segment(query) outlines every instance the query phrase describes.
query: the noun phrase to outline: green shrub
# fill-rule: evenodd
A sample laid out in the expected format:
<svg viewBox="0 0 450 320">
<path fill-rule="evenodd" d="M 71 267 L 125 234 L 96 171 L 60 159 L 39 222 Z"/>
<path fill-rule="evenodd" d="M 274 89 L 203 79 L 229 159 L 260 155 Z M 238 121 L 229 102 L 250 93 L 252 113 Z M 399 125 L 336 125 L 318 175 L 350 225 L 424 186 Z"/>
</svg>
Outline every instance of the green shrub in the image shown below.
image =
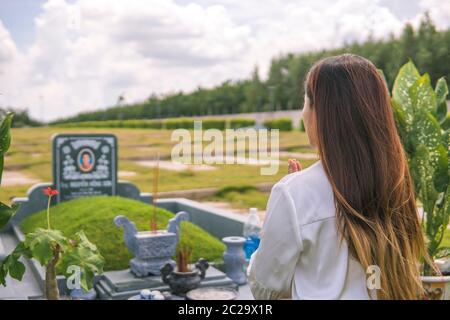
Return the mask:
<svg viewBox="0 0 450 320">
<path fill-rule="evenodd" d="M 170 119 L 165 120 L 165 129 L 177 129 L 181 128 L 186 129 L 190 129 L 188 130 L 194 129 L 194 121 L 201 121 L 202 125 L 202 129 L 206 130 L 212 128 L 222 130 L 226 129 L 226 120 L 224 119 L 205 118 L 201 119 L 189 118 L 176 118 Z"/>
<path fill-rule="evenodd" d="M 145 124 L 145 122 L 140 120 L 124 120 L 122 123 L 122 127 L 127 128 L 143 128 Z"/>
<path fill-rule="evenodd" d="M 172 118 L 168 119 L 140 119 L 118 120 L 94 121 L 77 122 L 60 124 L 56 124 L 55 126 L 70 128 L 75 128 L 79 127 L 88 128 L 137 128 L 160 129 L 168 129 L 172 130 L 181 128 L 190 130 L 194 129 L 194 121 L 198 120 L 202 122 L 202 128 L 206 130 L 213 128 L 221 130 L 228 128 L 236 129 L 239 128 L 253 126 L 256 122 L 251 119 L 239 119 L 205 118 L 201 119 L 191 118 Z"/>
<path fill-rule="evenodd" d="M 305 132 L 305 127 L 303 118 L 301 118 L 300 122 L 299 129 L 301 132 Z"/>
<path fill-rule="evenodd" d="M 146 124 L 145 128 L 156 129 L 162 129 L 164 128 L 163 123 L 161 120 L 150 120 L 146 122 Z"/>
<path fill-rule="evenodd" d="M 269 129 L 277 129 L 281 131 L 291 131 L 292 129 L 292 120 L 289 118 L 277 118 L 279 119 L 274 119 L 268 120 L 264 122 L 264 126 Z"/>
<path fill-rule="evenodd" d="M 214 196 L 214 199 L 221 201 L 225 201 L 231 204 L 236 207 L 241 208 L 247 209 L 253 207 L 257 208 L 260 210 L 265 210 L 269 195 L 268 193 L 259 191 L 256 187 L 247 185 L 243 186 L 230 186 L 221 188 Z"/>
<path fill-rule="evenodd" d="M 434 90 L 428 74 L 420 75 L 414 64 L 410 61 L 401 68 L 395 80 L 392 92 L 392 104 L 398 131 L 408 158 L 409 169 L 414 182 L 415 193 L 422 204 L 425 213 L 424 228 L 427 240 L 427 249 L 430 256 L 436 258 L 441 258 L 450 255 L 450 248 L 439 248 L 450 220 L 449 159 L 449 131 L 446 127 L 446 119 L 448 119 L 446 100 L 448 89 L 444 78 L 438 79 Z M 424 272 L 427 276 L 432 274 L 428 265 L 424 265 Z"/>
<path fill-rule="evenodd" d="M 121 270 L 129 267 L 128 263 L 132 256 L 124 243 L 123 230 L 115 226 L 113 220 L 116 215 L 125 215 L 132 221 L 136 223 L 138 230 L 150 230 L 150 219 L 153 211 L 152 206 L 138 201 L 119 197 L 91 197 L 89 198 L 82 198 L 62 203 L 52 207 L 52 227 L 61 231 L 69 237 L 82 229 L 91 241 L 96 244 L 100 252 L 105 259 L 105 265 L 104 270 Z M 183 222 L 181 226 L 181 243 L 192 249 L 192 262 L 202 257 L 210 261 L 217 261 L 221 259 L 225 246 L 217 239 L 199 227 L 189 222 Z M 31 216 L 24 220 L 20 226 L 24 233 L 33 232 L 37 227 L 46 227 L 46 213 L 42 211 Z M 157 224 L 159 229 L 165 229 L 173 214 L 163 209 L 157 209 Z"/>
<path fill-rule="evenodd" d="M 245 128 L 246 127 L 251 127 L 255 125 L 255 120 L 251 119 L 237 118 L 233 118 L 228 121 L 228 128 L 233 129 Z"/>
<path fill-rule="evenodd" d="M 161 120 L 142 120 L 136 119 L 138 120 L 117 120 L 95 121 L 89 121 L 60 124 L 55 125 L 57 126 L 69 128 L 79 127 L 88 128 L 142 128 L 161 129 L 163 128 L 163 124 Z"/>
<path fill-rule="evenodd" d="M 124 125 L 123 121 L 119 120 L 109 120 L 111 121 L 106 121 L 105 126 L 111 128 L 123 128 L 124 126 Z M 101 123 L 97 122 L 93 122 L 87 125 L 89 126 L 100 127 L 102 126 Z"/>
<path fill-rule="evenodd" d="M 181 129 L 179 128 L 188 129 L 193 129 L 194 127 L 194 120 L 189 118 L 176 118 L 172 119 L 168 119 L 164 120 L 165 128 L 168 129 Z"/>
<path fill-rule="evenodd" d="M 216 192 L 215 195 L 219 197 L 223 197 L 224 196 L 228 193 L 233 192 L 244 193 L 250 191 L 257 191 L 258 189 L 254 186 L 246 185 L 242 185 L 244 186 L 227 186 L 223 187 Z"/>
<path fill-rule="evenodd" d="M 226 119 L 216 119 L 210 118 L 212 119 L 202 119 L 202 127 L 204 130 L 211 129 L 217 129 L 222 130 L 226 129 L 226 125 L 227 123 Z"/>
<path fill-rule="evenodd" d="M 161 120 L 124 120 L 122 123 L 121 127 L 126 128 L 144 128 L 157 129 L 161 129 L 163 128 L 163 124 Z"/>
</svg>

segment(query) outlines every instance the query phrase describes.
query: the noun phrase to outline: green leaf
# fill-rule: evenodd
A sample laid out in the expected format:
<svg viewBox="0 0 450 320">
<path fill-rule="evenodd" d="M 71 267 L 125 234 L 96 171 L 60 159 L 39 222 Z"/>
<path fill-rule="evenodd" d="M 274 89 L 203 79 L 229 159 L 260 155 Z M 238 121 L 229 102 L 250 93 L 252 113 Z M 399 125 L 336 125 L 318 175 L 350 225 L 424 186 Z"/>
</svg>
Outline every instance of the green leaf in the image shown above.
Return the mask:
<svg viewBox="0 0 450 320">
<path fill-rule="evenodd" d="M 56 246 L 59 245 L 63 252 L 67 247 L 67 240 L 62 234 L 59 230 L 50 230 L 46 229 L 38 228 L 35 232 L 27 234 L 25 240 L 25 245 L 30 248 L 33 257 L 39 261 L 43 265 L 48 264 L 53 257 Z"/>
<path fill-rule="evenodd" d="M 434 171 L 434 176 L 433 178 L 434 186 L 437 192 L 444 192 L 447 188 L 449 182 L 448 165 L 448 151 L 443 145 L 439 145 L 435 151 L 437 155 L 437 162 Z"/>
<path fill-rule="evenodd" d="M 91 289 L 93 284 L 92 281 L 95 275 L 103 272 L 104 258 L 98 253 L 92 251 L 87 248 L 83 247 L 77 247 L 70 249 L 64 254 L 60 262 L 60 266 L 63 268 L 64 272 L 67 272 L 69 266 L 78 266 L 81 270 L 81 276 L 82 280 L 81 285 L 83 289 L 87 290 Z M 70 274 L 66 274 L 66 276 L 70 276 Z"/>
<path fill-rule="evenodd" d="M 89 241 L 87 237 L 83 231 L 80 231 L 76 233 L 76 235 L 79 239 L 80 241 L 78 245 L 84 247 L 88 248 L 90 250 L 95 252 L 97 251 L 97 247 L 93 243 Z"/>
<path fill-rule="evenodd" d="M 434 188 L 433 179 L 433 175 L 434 171 L 431 165 L 431 156 L 429 152 L 427 147 L 423 144 L 419 144 L 417 147 L 416 155 L 411 161 L 410 169 L 415 177 L 415 183 L 419 183 L 415 187 L 419 197 L 423 205 L 425 212 L 432 213 L 435 204 L 438 198 L 438 194 Z"/>
<path fill-rule="evenodd" d="M 5 154 L 8 150 L 10 146 L 11 138 L 10 129 L 12 124 L 13 114 L 14 113 L 8 113 L 1 123 L 0 124 L 0 155 L 5 155 Z"/>
<path fill-rule="evenodd" d="M 419 110 L 424 110 L 431 113 L 436 114 L 436 97 L 435 92 L 432 88 L 430 78 L 428 74 L 424 74 L 423 76 L 416 80 L 413 84 L 409 89 L 409 96 L 411 100 L 414 111 Z"/>
<path fill-rule="evenodd" d="M 447 149 L 447 155 L 449 160 L 450 158 L 450 130 L 445 130 L 443 134 L 443 139 L 445 148 Z"/>
<path fill-rule="evenodd" d="M 67 272 L 69 266 L 78 266 L 81 270 L 81 286 L 84 290 L 88 290 L 92 288 L 94 276 L 103 272 L 104 259 L 98 251 L 96 246 L 90 242 L 82 231 L 79 231 L 76 235 L 79 241 L 75 247 L 70 247 L 62 257 L 60 264 L 67 276 L 71 276 Z"/>
<path fill-rule="evenodd" d="M 10 129 L 12 124 L 13 114 L 14 113 L 8 113 L 1 123 L 0 124 L 0 184 L 1 184 L 3 169 L 3 162 L 4 156 L 8 150 L 10 146 L 11 138 Z"/>
<path fill-rule="evenodd" d="M 28 258 L 30 257 L 30 253 L 23 242 L 20 242 L 13 252 L 4 259 L 0 266 L 0 284 L 4 286 L 6 285 L 6 277 L 8 274 L 13 278 L 21 281 L 25 272 L 25 265 L 19 260 L 21 256 Z"/>
<path fill-rule="evenodd" d="M 30 249 L 25 245 L 25 242 L 20 242 L 14 251 L 14 254 L 18 256 L 22 256 L 28 259 L 30 259 L 32 258 L 32 254 Z"/>
<path fill-rule="evenodd" d="M 11 277 L 20 281 L 22 278 L 25 272 L 25 268 L 24 264 L 20 261 L 19 260 L 20 256 L 17 256 L 13 254 L 11 254 L 6 257 L 2 264 L 1 268 L 3 271 L 3 275 L 5 278 L 8 273 Z M 5 280 L 3 277 L 0 281 L 4 286 L 5 284 Z"/>
<path fill-rule="evenodd" d="M 414 154 L 414 144 L 410 141 L 408 126 L 406 120 L 406 115 L 404 110 L 403 110 L 398 102 L 392 99 L 391 98 L 391 103 L 393 110 L 395 120 L 398 133 L 402 141 L 404 148 L 408 155 L 410 155 L 410 156 Z"/>
<path fill-rule="evenodd" d="M 402 66 L 395 80 L 392 91 L 392 98 L 399 103 L 399 104 L 404 111 L 409 113 L 406 119 L 408 123 L 411 119 L 412 103 L 411 98 L 409 94 L 409 88 L 420 78 L 420 74 L 415 66 L 412 61 L 410 61 Z"/>
<path fill-rule="evenodd" d="M 447 114 L 447 110 L 446 97 L 447 96 L 449 91 L 448 90 L 447 84 L 444 78 L 440 78 L 437 82 L 435 90 L 436 98 L 436 113 L 439 121 L 443 122 L 446 118 Z"/>
<path fill-rule="evenodd" d="M 450 187 L 447 185 L 447 189 L 444 193 L 440 193 L 438 198 L 435 202 L 434 210 L 430 210 L 426 217 L 426 234 L 428 241 L 427 243 L 428 251 L 431 257 L 435 257 L 436 254 L 441 243 L 448 226 L 450 218 Z M 431 207 L 431 203 L 427 206 Z"/>
<path fill-rule="evenodd" d="M 12 208 L 0 202 L 0 230 L 6 225 L 11 217 L 12 217 L 16 210 L 17 206 L 16 206 Z"/>
<path fill-rule="evenodd" d="M 430 160 L 433 167 L 437 164 L 439 156 L 437 152 L 438 147 L 443 144 L 443 139 L 440 126 L 436 118 L 429 113 L 422 110 L 417 110 L 413 123 L 412 129 L 410 133 L 410 140 L 413 141 L 415 145 L 421 144 L 426 146 L 430 155 Z"/>
<path fill-rule="evenodd" d="M 33 257 L 40 262 L 43 266 L 47 264 L 52 260 L 53 256 L 53 250 L 52 243 L 46 238 L 45 238 L 40 241 L 36 242 L 32 247 L 31 249 Z"/>
<path fill-rule="evenodd" d="M 450 116 L 448 113 L 445 118 L 445 120 L 441 121 L 441 126 L 443 130 L 447 130 L 450 129 Z"/>
<path fill-rule="evenodd" d="M 25 272 L 25 266 L 21 261 L 17 260 L 15 260 L 15 261 L 11 266 L 9 269 L 9 273 L 12 278 L 19 280 L 21 280 Z"/>
<path fill-rule="evenodd" d="M 6 286 L 6 283 L 7 271 L 3 268 L 3 262 L 1 266 L 0 264 L 0 285 L 5 286 Z"/>
<path fill-rule="evenodd" d="M 442 77 L 440 78 L 439 78 L 436 84 L 435 92 L 436 96 L 436 100 L 437 104 L 442 104 L 440 103 L 446 102 L 446 97 L 448 94 L 449 93 L 447 84 L 445 80 L 446 79 Z"/>
</svg>

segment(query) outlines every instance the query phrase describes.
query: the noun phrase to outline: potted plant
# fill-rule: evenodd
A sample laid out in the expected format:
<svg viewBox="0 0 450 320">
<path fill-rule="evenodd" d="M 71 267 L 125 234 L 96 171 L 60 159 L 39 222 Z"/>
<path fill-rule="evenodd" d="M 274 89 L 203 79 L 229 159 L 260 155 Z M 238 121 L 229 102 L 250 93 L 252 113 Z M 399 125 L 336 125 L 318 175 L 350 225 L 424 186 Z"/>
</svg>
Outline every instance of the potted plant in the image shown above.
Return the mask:
<svg viewBox="0 0 450 320">
<path fill-rule="evenodd" d="M 10 146 L 11 140 L 11 135 L 10 130 L 12 122 L 13 117 L 13 113 L 8 113 L 5 117 L 0 124 L 0 186 L 1 184 L 4 161 L 4 157 Z M 0 201 L 0 229 L 2 229 L 8 222 L 11 217 L 15 211 L 15 207 L 10 207 Z"/>
<path fill-rule="evenodd" d="M 177 253 L 176 264 L 176 271 L 172 263 L 168 263 L 161 268 L 162 279 L 164 283 L 168 284 L 171 290 L 173 295 L 184 296 L 189 291 L 198 288 L 201 282 L 205 277 L 209 264 L 206 260 L 202 258 L 195 264 L 195 268 L 191 268 L 189 264 L 191 257 L 191 250 L 186 247 L 180 247 Z"/>
<path fill-rule="evenodd" d="M 61 268 L 66 276 L 71 276 L 70 270 L 74 267 L 79 269 L 79 285 L 85 292 L 92 288 L 94 275 L 103 271 L 104 259 L 100 254 L 96 246 L 89 241 L 83 231 L 76 233 L 74 238 L 70 239 L 64 236 L 61 231 L 57 230 L 51 228 L 50 212 L 51 199 L 59 192 L 48 187 L 42 191 L 48 196 L 47 219 L 47 228 L 38 228 L 33 232 L 26 235 L 24 241 L 20 242 L 10 255 L 9 254 L 0 265 L 0 284 L 6 285 L 6 276 L 9 274 L 13 279 L 21 280 L 25 272 L 25 265 L 19 260 L 22 256 L 28 259 L 35 258 L 45 269 L 45 288 L 44 293 L 46 298 L 50 300 L 55 300 L 59 299 L 59 293 L 57 281 L 57 267 Z"/>
<path fill-rule="evenodd" d="M 445 80 L 441 77 L 433 90 L 428 73 L 421 76 L 411 60 L 401 68 L 395 80 L 392 92 L 392 104 L 398 131 L 408 159 L 410 172 L 414 182 L 416 197 L 423 207 L 422 223 L 426 238 L 428 254 L 433 260 L 450 258 L 450 248 L 440 247 L 445 232 L 449 225 L 450 209 L 449 170 L 449 134 L 446 98 L 448 94 L 448 88 Z M 446 274 L 447 270 L 438 270 L 423 262 L 422 281 L 424 285 L 426 299 L 450 299 L 450 276 Z"/>
</svg>

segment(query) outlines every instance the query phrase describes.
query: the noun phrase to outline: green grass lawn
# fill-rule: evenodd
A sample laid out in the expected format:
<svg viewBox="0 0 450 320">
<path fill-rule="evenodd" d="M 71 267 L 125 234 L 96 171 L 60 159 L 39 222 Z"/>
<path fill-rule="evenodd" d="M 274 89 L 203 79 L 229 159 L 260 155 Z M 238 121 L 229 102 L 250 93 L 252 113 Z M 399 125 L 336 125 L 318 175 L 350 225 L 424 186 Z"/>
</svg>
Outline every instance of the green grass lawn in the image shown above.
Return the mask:
<svg viewBox="0 0 450 320">
<path fill-rule="evenodd" d="M 153 159 L 158 152 L 163 159 L 170 157 L 171 149 L 177 143 L 171 141 L 171 130 L 132 129 L 116 128 L 105 129 L 91 128 L 83 128 L 79 129 L 67 128 L 41 127 L 43 128 L 21 128 L 12 130 L 12 142 L 11 147 L 5 159 L 5 171 L 17 171 L 33 178 L 48 182 L 52 182 L 51 159 L 51 137 L 57 133 L 112 133 L 118 137 L 119 149 L 119 170 L 136 172 L 134 176 L 123 178 L 134 183 L 144 192 L 151 192 L 153 172 L 151 168 L 141 166 L 135 163 L 136 158 Z M 244 165 L 215 165 L 218 170 L 210 171 L 187 171 L 179 172 L 161 169 L 160 176 L 159 191 L 168 191 L 199 188 L 252 185 L 263 182 L 275 183 L 286 174 L 286 159 L 282 159 L 278 173 L 274 175 L 265 176 L 260 173 L 260 166 Z M 308 150 L 308 143 L 306 134 L 298 131 L 280 132 L 280 150 L 296 150 L 300 148 L 303 152 Z M 0 195 L 0 200 L 8 204 L 12 197 L 21 197 L 26 196 L 26 191 L 32 186 L 30 185 L 3 186 Z M 315 160 L 309 160 L 300 160 L 304 168 L 315 162 Z"/>
<path fill-rule="evenodd" d="M 133 200 L 117 197 L 91 197 L 65 202 L 51 208 L 51 224 L 52 228 L 61 230 L 67 236 L 72 236 L 78 231 L 83 230 L 91 242 L 97 245 L 105 260 L 105 271 L 112 270 L 120 270 L 128 268 L 128 262 L 133 257 L 124 244 L 123 229 L 116 227 L 113 220 L 116 215 L 124 215 L 134 222 L 140 231 L 149 230 L 153 206 Z M 199 227 L 189 222 L 182 222 L 181 231 L 181 244 L 192 249 L 192 260 L 195 261 L 202 257 L 210 261 L 220 261 L 226 246 L 220 241 Z M 24 233 L 29 233 L 39 227 L 46 227 L 46 212 L 42 211 L 24 220 L 20 225 Z M 157 221 L 159 229 L 166 229 L 169 219 L 173 217 L 173 213 L 157 208 Z"/>
<path fill-rule="evenodd" d="M 266 210 L 267 201 L 270 193 L 258 191 L 255 187 L 251 186 L 243 186 L 239 187 L 232 186 L 228 187 L 225 187 L 218 191 L 215 195 L 205 200 L 211 201 L 215 201 L 228 202 L 233 208 L 246 209 L 253 207 L 257 208 L 259 210 Z"/>
</svg>

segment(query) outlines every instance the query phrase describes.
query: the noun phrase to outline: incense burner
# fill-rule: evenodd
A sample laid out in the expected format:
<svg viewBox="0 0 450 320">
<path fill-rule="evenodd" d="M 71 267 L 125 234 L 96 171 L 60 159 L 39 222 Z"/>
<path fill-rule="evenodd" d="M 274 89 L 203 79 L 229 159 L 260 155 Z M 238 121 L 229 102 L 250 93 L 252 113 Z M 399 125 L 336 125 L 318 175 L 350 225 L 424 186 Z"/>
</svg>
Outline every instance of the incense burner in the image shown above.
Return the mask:
<svg viewBox="0 0 450 320">
<path fill-rule="evenodd" d="M 195 264 L 195 268 L 191 271 L 185 272 L 181 272 L 175 269 L 174 265 L 167 263 L 162 267 L 161 271 L 162 275 L 162 279 L 164 283 L 168 284 L 171 290 L 172 294 L 180 296 L 184 296 L 188 291 L 198 288 L 201 282 L 205 277 L 209 264 L 205 259 L 202 258 Z"/>
<path fill-rule="evenodd" d="M 148 231 L 137 231 L 136 225 L 125 216 L 121 215 L 115 217 L 114 222 L 118 227 L 123 227 L 125 244 L 130 251 L 134 256 L 130 261 L 130 268 L 134 275 L 138 277 L 144 277 L 152 275 L 160 275 L 162 267 L 167 263 L 174 265 L 176 264 L 172 259 L 176 252 L 176 247 L 179 241 L 180 222 L 188 219 L 188 213 L 181 211 L 176 214 L 174 218 L 170 219 L 166 230 Z"/>
</svg>

